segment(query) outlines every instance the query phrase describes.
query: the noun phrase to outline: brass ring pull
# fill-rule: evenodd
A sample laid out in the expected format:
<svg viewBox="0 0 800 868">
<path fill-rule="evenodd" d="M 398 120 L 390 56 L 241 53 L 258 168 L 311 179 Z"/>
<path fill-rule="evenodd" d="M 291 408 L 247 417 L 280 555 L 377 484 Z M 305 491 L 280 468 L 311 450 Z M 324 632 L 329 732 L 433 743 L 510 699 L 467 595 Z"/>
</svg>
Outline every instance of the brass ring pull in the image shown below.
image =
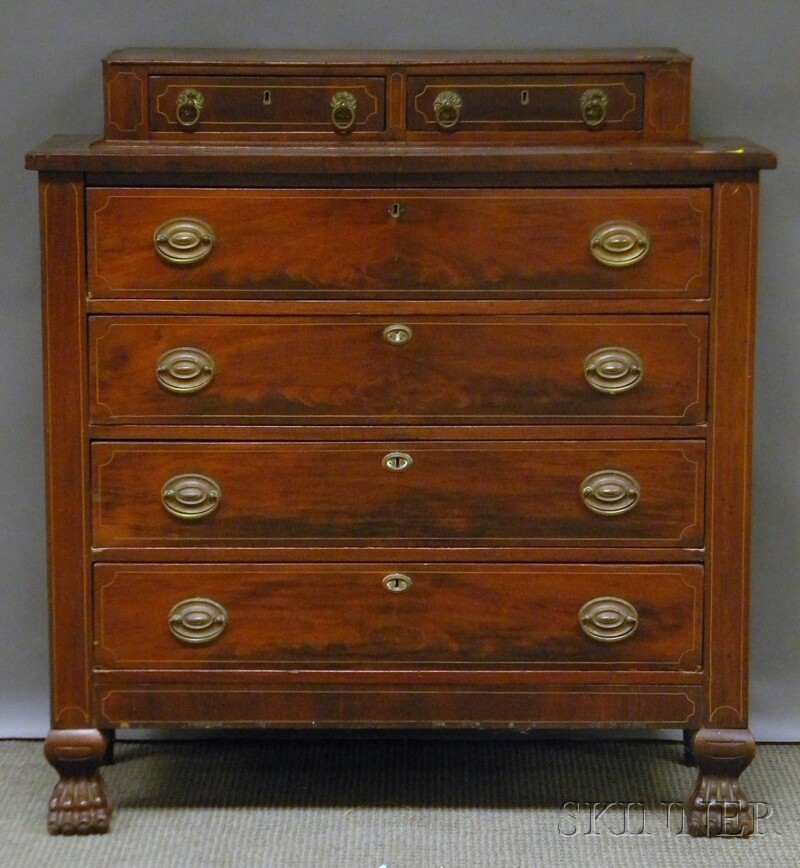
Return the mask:
<svg viewBox="0 0 800 868">
<path fill-rule="evenodd" d="M 583 121 L 588 128 L 596 128 L 602 125 L 606 118 L 608 103 L 608 96 L 605 91 L 599 88 L 590 88 L 582 93 L 580 97 L 580 108 Z"/>
<path fill-rule="evenodd" d="M 597 391 L 613 395 L 624 393 L 629 391 L 636 387 L 643 377 L 643 367 L 641 358 L 633 351 L 623 347 L 604 347 L 596 350 L 587 356 L 584 362 L 584 374 L 587 381 Z"/>
<path fill-rule="evenodd" d="M 601 470 L 586 477 L 581 484 L 581 496 L 585 505 L 594 513 L 607 516 L 617 516 L 627 513 L 635 507 L 640 498 L 640 486 L 636 479 L 631 475 L 622 471 L 614 470 Z"/>
<path fill-rule="evenodd" d="M 219 485 L 210 477 L 200 474 L 179 474 L 171 478 L 164 483 L 161 494 L 162 502 L 165 508 L 171 515 L 184 520 L 194 520 L 210 515 L 218 508 L 222 495 Z"/>
<path fill-rule="evenodd" d="M 408 343 L 411 339 L 413 335 L 412 329 L 408 326 L 401 324 L 391 324 L 384 329 L 382 335 L 384 340 L 390 344 L 395 345 L 402 345 Z"/>
<path fill-rule="evenodd" d="M 632 636 L 638 628 L 639 618 L 636 608 L 629 602 L 623 599 L 609 596 L 596 598 L 585 603 L 579 611 L 578 620 L 581 628 L 587 636 L 598 642 L 609 643 L 617 642 Z"/>
<path fill-rule="evenodd" d="M 157 254 L 167 263 L 175 265 L 194 265 L 206 259 L 212 251 L 215 241 L 215 235 L 211 226 L 203 220 L 193 217 L 177 217 L 166 221 L 157 227 L 154 234 L 154 243 Z"/>
<path fill-rule="evenodd" d="M 650 246 L 650 238 L 647 230 L 635 223 L 626 221 L 608 221 L 594 228 L 590 241 L 590 249 L 593 257 L 602 264 L 609 267 L 622 268 L 631 266 L 642 260 L 648 253 Z"/>
<path fill-rule="evenodd" d="M 197 125 L 200 119 L 204 103 L 204 96 L 199 90 L 189 88 L 180 92 L 176 101 L 176 119 L 179 124 L 185 128 L 189 129 Z"/>
<path fill-rule="evenodd" d="M 156 367 L 156 377 L 160 385 L 174 394 L 191 394 L 201 390 L 211 383 L 215 374 L 215 365 L 213 357 L 201 349 L 189 347 L 180 347 L 169 350 L 159 357 Z"/>
<path fill-rule="evenodd" d="M 211 599 L 198 597 L 185 600 L 180 602 L 173 607 L 168 616 L 168 627 L 173 636 L 183 643 L 195 645 L 208 643 L 217 638 L 224 630 L 228 622 L 228 613 L 222 605 Z"/>
<path fill-rule="evenodd" d="M 331 98 L 331 116 L 332 122 L 337 131 L 342 132 L 347 132 L 354 126 L 356 119 L 357 105 L 357 101 L 354 95 L 347 91 L 339 91 Z"/>
<path fill-rule="evenodd" d="M 389 453 L 382 458 L 382 465 L 388 470 L 395 472 L 401 472 L 411 467 L 413 463 L 412 457 L 407 453 L 398 451 Z"/>
<path fill-rule="evenodd" d="M 463 101 L 460 95 L 456 91 L 447 90 L 439 93 L 434 100 L 433 106 L 436 122 L 441 129 L 448 130 L 454 127 L 459 121 L 463 105 Z"/>
<path fill-rule="evenodd" d="M 388 591 L 395 594 L 407 591 L 412 586 L 412 581 L 409 576 L 399 573 L 392 573 L 382 578 L 382 586 Z"/>
</svg>

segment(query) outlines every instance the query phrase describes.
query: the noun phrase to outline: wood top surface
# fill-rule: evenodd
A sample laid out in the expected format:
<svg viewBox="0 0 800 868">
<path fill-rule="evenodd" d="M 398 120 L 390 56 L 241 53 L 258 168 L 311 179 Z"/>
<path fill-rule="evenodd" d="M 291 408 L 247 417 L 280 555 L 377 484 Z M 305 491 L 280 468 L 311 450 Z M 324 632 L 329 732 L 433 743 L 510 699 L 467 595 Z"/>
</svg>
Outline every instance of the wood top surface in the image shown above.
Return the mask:
<svg viewBox="0 0 800 868">
<path fill-rule="evenodd" d="M 615 173 L 731 171 L 735 172 L 776 168 L 777 158 L 770 150 L 744 139 L 724 138 L 677 143 L 621 143 L 598 145 L 433 145 L 389 143 L 299 144 L 255 144 L 111 143 L 91 135 L 58 135 L 49 139 L 26 154 L 26 168 L 41 171 L 74 171 L 238 173 L 322 173 L 403 175 L 436 172 L 460 174 L 477 172 L 530 173 L 611 171 Z"/>
<path fill-rule="evenodd" d="M 652 47 L 572 49 L 505 50 L 501 51 L 473 50 L 348 50 L 318 49 L 210 48 L 134 47 L 113 51 L 103 61 L 108 64 L 133 63 L 151 65 L 167 64 L 276 65 L 296 64 L 317 66 L 322 64 L 337 63 L 365 65 L 421 64 L 425 65 L 522 64 L 539 63 L 555 65 L 690 62 L 692 58 L 674 48 Z"/>
</svg>

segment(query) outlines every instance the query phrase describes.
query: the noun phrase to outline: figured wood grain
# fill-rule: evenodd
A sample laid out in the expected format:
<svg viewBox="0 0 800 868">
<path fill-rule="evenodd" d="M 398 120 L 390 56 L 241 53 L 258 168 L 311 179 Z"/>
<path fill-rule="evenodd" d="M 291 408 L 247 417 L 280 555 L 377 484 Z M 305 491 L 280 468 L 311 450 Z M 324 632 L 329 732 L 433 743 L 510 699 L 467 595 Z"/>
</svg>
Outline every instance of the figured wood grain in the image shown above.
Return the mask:
<svg viewBox="0 0 800 868">
<path fill-rule="evenodd" d="M 42 257 L 42 312 L 44 355 L 45 430 L 47 502 L 48 578 L 50 618 L 51 711 L 53 727 L 86 727 L 91 722 L 91 598 L 89 556 L 88 475 L 88 447 L 84 437 L 88 408 L 85 393 L 88 360 L 85 323 L 84 190 L 80 175 L 42 175 L 39 183 Z"/>
<path fill-rule="evenodd" d="M 383 587 L 382 580 L 397 569 L 349 565 L 162 565 L 101 565 L 95 568 L 95 664 L 107 669 L 198 668 L 313 665 L 327 668 L 416 665 L 473 667 L 483 664 L 547 668 L 698 669 L 702 642 L 702 568 L 698 566 L 548 566 L 418 565 L 404 571 L 411 583 L 407 590 L 394 594 Z M 195 597 L 210 598 L 227 611 L 229 621 L 221 635 L 207 644 L 189 645 L 175 638 L 168 628 L 168 615 L 176 604 Z M 600 642 L 587 636 L 579 624 L 579 610 L 589 600 L 607 596 L 623 598 L 638 610 L 639 624 L 635 634 L 618 642 Z"/>
<path fill-rule="evenodd" d="M 93 183 L 136 184 L 150 172 L 164 177 L 168 186 L 181 177 L 184 184 L 203 184 L 202 178 L 216 177 L 221 186 L 308 187 L 347 187 L 359 182 L 373 186 L 429 186 L 532 187 L 537 185 L 603 187 L 712 185 L 724 173 L 750 173 L 753 181 L 758 170 L 776 168 L 775 153 L 744 138 L 707 138 L 689 142 L 667 143 L 617 143 L 599 148 L 586 140 L 557 147 L 539 144 L 502 143 L 482 145 L 450 143 L 410 147 L 401 143 L 325 145 L 298 147 L 270 144 L 254 145 L 170 143 L 146 147 L 99 140 L 96 136 L 62 134 L 51 137 L 26 155 L 26 168 L 37 170 L 78 171 L 90 173 Z"/>
<path fill-rule="evenodd" d="M 711 371 L 710 383 L 711 415 L 708 474 L 709 494 L 708 533 L 709 548 L 707 558 L 711 579 L 707 592 L 706 644 L 708 657 L 708 725 L 738 729 L 747 727 L 750 555 L 750 518 L 753 378 L 758 190 L 757 185 L 743 181 L 721 183 L 715 187 L 715 255 L 713 263 L 714 297 L 710 353 Z"/>
<path fill-rule="evenodd" d="M 105 80 L 105 108 L 106 122 L 105 129 L 106 139 L 141 139 L 146 137 L 146 103 L 147 81 L 145 74 L 135 69 L 117 68 Z"/>
<path fill-rule="evenodd" d="M 296 133 L 322 133 L 334 143 L 342 135 L 334 128 L 331 117 L 331 100 L 338 91 L 347 91 L 357 99 L 356 117 L 348 137 L 366 133 L 382 132 L 385 128 L 385 80 L 381 77 L 323 76 L 215 76 L 185 75 L 149 76 L 149 129 L 150 133 L 169 132 L 181 138 L 202 139 L 207 132 L 215 136 L 239 132 L 285 134 Z M 177 96 L 186 89 L 197 89 L 203 94 L 204 102 L 197 125 L 187 130 L 176 119 Z M 264 92 L 269 92 L 268 103 Z"/>
<path fill-rule="evenodd" d="M 656 68 L 649 68 L 645 74 L 647 79 L 646 90 L 648 97 L 645 103 L 645 138 L 679 141 L 685 140 L 689 134 L 691 91 L 691 67 L 686 64 L 671 64 Z"/>
<path fill-rule="evenodd" d="M 104 61 L 105 88 L 122 74 L 148 80 L 151 121 L 147 137 L 155 141 L 254 141 L 289 136 L 297 140 L 336 138 L 336 133 L 313 128 L 330 99 L 318 100 L 305 84 L 316 77 L 334 91 L 355 88 L 368 79 L 388 89 L 388 82 L 399 78 L 402 90 L 419 91 L 428 81 L 469 94 L 462 121 L 452 130 L 442 131 L 430 119 L 424 133 L 410 110 L 407 125 L 403 113 L 395 112 L 390 124 L 392 138 L 422 141 L 445 137 L 452 141 L 563 141 L 587 139 L 606 143 L 620 138 L 662 140 L 687 139 L 689 124 L 661 123 L 664 102 L 672 103 L 671 115 L 687 119 L 691 58 L 674 50 L 616 50 L 590 54 L 563 51 L 525 52 L 376 52 L 316 51 L 291 52 L 206 50 L 191 58 L 181 51 L 114 51 Z M 278 80 L 298 91 L 297 98 L 290 97 L 293 123 L 283 127 L 263 122 L 265 115 L 261 99 L 251 103 L 246 93 L 247 83 L 259 77 Z M 163 118 L 154 111 L 168 81 L 173 81 L 175 94 L 182 88 L 200 89 L 207 98 L 199 123 L 188 131 L 169 123 L 174 95 Z M 606 122 L 591 130 L 584 125 L 580 112 L 580 94 L 593 87 L 602 87 L 610 97 Z M 127 100 L 120 92 L 108 110 L 146 114 L 147 95 L 132 92 Z M 688 86 L 669 89 L 660 73 L 679 75 Z M 520 88 L 535 92 L 532 99 L 521 102 Z M 237 124 L 220 124 L 219 119 L 236 115 Z M 111 128 L 107 132 L 108 140 L 125 139 Z M 648 111 L 648 121 L 643 130 L 643 109 Z M 354 139 L 365 136 L 363 130 L 354 130 Z"/>
<path fill-rule="evenodd" d="M 426 130 L 441 138 L 442 132 L 437 123 L 434 104 L 437 96 L 444 91 L 455 91 L 462 99 L 463 107 L 457 123 L 446 135 L 460 136 L 474 131 L 537 132 L 546 130 L 557 132 L 561 137 L 570 132 L 586 137 L 588 131 L 581 112 L 581 94 L 590 89 L 602 89 L 608 100 L 605 119 L 598 129 L 589 131 L 595 138 L 605 141 L 610 133 L 641 131 L 643 124 L 644 76 L 640 74 L 618 75 L 519 75 L 515 76 L 479 75 L 462 76 L 450 74 L 446 76 L 426 76 L 408 75 L 408 130 Z"/>
<path fill-rule="evenodd" d="M 697 546 L 703 541 L 704 443 L 693 441 L 662 441 L 574 443 L 416 443 L 404 450 L 403 442 L 286 444 L 94 443 L 93 448 L 93 541 L 96 546 L 262 544 L 378 543 L 447 545 L 457 543 L 567 545 L 601 541 L 608 545 L 649 546 Z M 169 515 L 161 501 L 161 488 L 171 477 L 187 473 L 204 475 L 216 481 L 222 492 L 218 509 L 204 518 L 186 521 Z M 639 503 L 626 514 L 611 516 L 592 513 L 580 498 L 585 477 L 610 467 L 634 475 L 642 489 Z M 415 463 L 403 472 L 391 472 L 382 465 L 383 457 L 396 450 L 407 451 Z"/>
<path fill-rule="evenodd" d="M 698 725 L 702 718 L 702 693 L 696 686 L 659 686 L 571 687 L 457 690 L 408 686 L 404 688 L 342 687 L 332 692 L 324 682 L 316 689 L 305 687 L 271 689 L 263 687 L 221 689 L 177 682 L 169 688 L 160 685 L 118 686 L 97 686 L 94 697 L 102 726 L 144 727 L 191 723 L 197 726 L 362 727 L 411 727 L 417 729 L 453 727 L 520 729 L 563 726 L 634 726 L 684 728 Z"/>
<path fill-rule="evenodd" d="M 709 224 L 710 195 L 706 189 L 561 191 L 547 190 L 490 191 L 474 190 L 317 191 L 113 189 L 98 188 L 87 191 L 89 288 L 94 297 L 135 296 L 173 297 L 238 295 L 312 298 L 346 294 L 356 298 L 399 297 L 422 290 L 431 297 L 641 296 L 706 297 L 708 286 Z M 158 226 L 175 217 L 196 217 L 211 225 L 217 239 L 208 258 L 192 266 L 168 264 L 158 256 L 152 239 Z M 591 254 L 590 243 L 597 226 L 610 220 L 635 222 L 650 234 L 650 250 L 641 261 L 625 269 L 601 265 Z"/>
<path fill-rule="evenodd" d="M 689 139 L 690 58 L 671 50 L 509 53 L 208 51 L 159 49 L 116 52 L 104 61 L 106 139 L 58 135 L 26 156 L 41 175 L 53 717 L 48 751 L 60 775 L 51 806 L 53 831 L 105 831 L 109 806 L 95 769 L 115 726 L 443 727 L 666 726 L 705 733 L 696 750 L 702 773 L 689 805 L 694 830 L 711 835 L 721 800 L 732 799 L 743 834 L 753 812 L 736 779 L 753 752 L 746 725 L 751 392 L 758 170 L 775 167 L 774 154 L 743 139 Z M 635 390 L 615 397 L 587 391 L 582 363 L 596 345 L 629 345 L 643 357 L 644 377 Z M 216 236 L 211 256 L 195 266 L 171 266 L 157 256 L 153 238 L 159 224 L 179 216 L 208 220 Z M 231 615 L 223 634 L 207 647 L 177 645 L 166 624 L 172 605 L 195 596 L 217 597 Z M 214 381 L 198 394 L 175 396 L 156 384 L 156 360 L 176 343 L 216 354 Z M 575 610 L 596 594 L 628 599 L 640 616 L 638 632 L 621 643 L 596 644 L 582 634 Z M 631 268 L 613 269 L 594 261 L 589 245 L 595 226 L 609 220 L 634 221 L 650 233 L 651 250 Z M 623 516 L 596 515 L 585 506 L 580 491 L 589 473 L 629 472 L 641 485 L 641 500 Z M 222 497 L 212 514 L 191 522 L 168 513 L 161 490 L 175 474 L 212 475 Z M 326 129 L 330 87 L 364 83 L 378 106 L 351 135 Z M 175 94 L 194 82 L 207 90 L 206 128 L 170 132 Z M 608 122 L 591 131 L 574 124 L 575 95 L 598 81 L 612 93 Z M 431 123 L 432 95 L 445 85 L 463 90 L 465 111 L 449 133 Z M 415 334 L 403 347 L 384 343 L 382 329 L 405 319 Z M 396 449 L 413 456 L 408 470 L 391 474 L 381 460 Z M 412 579 L 409 590 L 391 595 L 380 580 L 396 570 Z M 281 97 L 270 118 L 281 126 L 262 133 L 265 89 Z M 523 102 L 520 81 L 549 99 Z M 96 821 L 86 821 L 87 796 L 97 806 Z"/>
<path fill-rule="evenodd" d="M 706 316 L 619 317 L 404 317 L 397 321 L 412 331 L 408 343 L 394 347 L 384 337 L 384 330 L 395 322 L 390 315 L 381 317 L 94 317 L 90 318 L 91 416 L 93 423 L 196 423 L 255 422 L 457 424 L 577 422 L 612 423 L 694 423 L 704 421 L 706 406 Z M 645 373 L 632 390 L 615 395 L 599 391 L 586 380 L 585 363 L 589 354 L 607 346 L 627 348 L 638 355 Z M 180 347 L 196 348 L 214 360 L 215 372 L 207 386 L 192 394 L 174 394 L 157 381 L 156 367 L 163 354 Z"/>
</svg>

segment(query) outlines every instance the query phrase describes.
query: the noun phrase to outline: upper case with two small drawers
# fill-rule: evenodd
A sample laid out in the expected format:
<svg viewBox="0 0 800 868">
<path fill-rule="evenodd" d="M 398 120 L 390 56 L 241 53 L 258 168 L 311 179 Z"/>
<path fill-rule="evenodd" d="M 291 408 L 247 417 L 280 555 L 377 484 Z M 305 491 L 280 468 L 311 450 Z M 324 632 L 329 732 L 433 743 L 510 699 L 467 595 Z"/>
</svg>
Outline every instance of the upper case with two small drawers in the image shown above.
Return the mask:
<svg viewBox="0 0 800 868">
<path fill-rule="evenodd" d="M 110 55 L 105 62 L 106 140 L 136 139 L 225 141 L 284 140 L 336 141 L 431 140 L 452 137 L 465 141 L 509 139 L 568 141 L 607 141 L 620 140 L 679 141 L 688 137 L 690 58 L 676 51 L 665 49 L 579 53 L 547 52 L 497 55 L 472 53 L 461 61 L 431 53 L 355 55 L 343 51 L 272 55 L 262 52 L 119 51 Z"/>
</svg>

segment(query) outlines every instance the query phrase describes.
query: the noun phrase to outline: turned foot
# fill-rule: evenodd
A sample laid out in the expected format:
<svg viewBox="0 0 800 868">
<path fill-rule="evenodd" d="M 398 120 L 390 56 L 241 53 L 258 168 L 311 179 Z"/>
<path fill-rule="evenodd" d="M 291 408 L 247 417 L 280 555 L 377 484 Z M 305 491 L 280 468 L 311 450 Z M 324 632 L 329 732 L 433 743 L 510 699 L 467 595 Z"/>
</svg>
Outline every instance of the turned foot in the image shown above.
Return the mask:
<svg viewBox="0 0 800 868">
<path fill-rule="evenodd" d="M 754 757 L 756 748 L 754 740 L 748 729 L 717 729 L 703 728 L 697 732 L 692 743 L 692 751 L 699 770 L 697 783 L 685 803 L 690 834 L 697 837 L 730 836 L 748 836 L 754 831 L 754 814 L 753 809 L 739 783 L 738 778 Z"/>
<path fill-rule="evenodd" d="M 107 832 L 110 824 L 111 808 L 103 780 L 98 769 L 107 753 L 107 737 L 101 732 L 94 729 L 80 730 L 51 730 L 45 742 L 45 756 L 61 777 L 54 789 L 49 803 L 48 828 L 51 834 L 87 834 Z"/>
</svg>

